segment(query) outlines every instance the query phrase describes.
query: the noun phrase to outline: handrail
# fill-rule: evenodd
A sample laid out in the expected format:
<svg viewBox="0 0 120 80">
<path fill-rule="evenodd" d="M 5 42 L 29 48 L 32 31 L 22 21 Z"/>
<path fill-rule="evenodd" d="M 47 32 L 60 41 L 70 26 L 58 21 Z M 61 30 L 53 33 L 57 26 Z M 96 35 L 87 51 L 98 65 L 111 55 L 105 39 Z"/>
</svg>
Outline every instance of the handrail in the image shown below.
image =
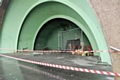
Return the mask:
<svg viewBox="0 0 120 80">
<path fill-rule="evenodd" d="M 120 49 L 116 48 L 112 46 L 110 46 L 110 48 L 116 51 L 120 52 Z"/>
</svg>

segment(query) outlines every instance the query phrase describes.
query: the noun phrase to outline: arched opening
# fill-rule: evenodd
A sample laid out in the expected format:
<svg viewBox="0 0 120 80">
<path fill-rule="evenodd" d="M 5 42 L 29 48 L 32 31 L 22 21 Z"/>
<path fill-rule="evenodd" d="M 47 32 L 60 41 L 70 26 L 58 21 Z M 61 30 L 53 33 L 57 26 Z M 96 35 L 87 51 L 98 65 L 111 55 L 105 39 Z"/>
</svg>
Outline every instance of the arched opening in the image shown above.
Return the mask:
<svg viewBox="0 0 120 80">
<path fill-rule="evenodd" d="M 51 49 L 59 49 L 57 48 L 61 45 L 60 44 L 63 44 L 64 50 L 67 42 L 67 40 L 74 40 L 79 37 L 80 41 L 83 41 L 81 37 L 81 31 L 83 32 L 84 36 L 84 40 L 87 40 L 83 43 L 85 43 L 85 46 L 90 45 L 91 45 L 93 49 L 97 50 L 98 49 L 98 45 L 96 44 L 91 44 L 89 43 L 96 42 L 91 31 L 89 27 L 82 17 L 72 9 L 69 7 L 63 4 L 55 2 L 45 2 L 47 3 L 43 3 L 37 6 L 29 13 L 24 21 L 19 34 L 18 45 L 18 49 L 25 49 L 23 48 L 30 49 L 41 49 L 47 46 Z M 66 42 L 64 41 L 61 43 L 59 39 L 58 38 L 58 34 L 62 31 L 64 31 L 63 26 L 67 26 L 68 30 L 65 31 L 67 32 L 73 29 L 77 28 L 80 30 L 74 31 L 70 31 L 72 32 L 71 36 L 68 37 L 71 39 L 66 39 Z M 48 13 L 49 9 L 50 7 L 52 10 L 52 11 Z M 66 11 L 65 11 L 61 8 L 63 8 L 63 6 Z M 51 43 L 55 42 L 55 44 L 54 45 Z M 53 7 L 56 6 L 57 8 Z M 58 9 L 59 7 L 59 11 Z M 68 36 L 67 34 L 66 36 Z M 96 55 L 98 55 L 97 53 Z M 91 38 L 92 37 L 94 38 Z M 53 46 L 50 46 L 51 45 Z"/>
<path fill-rule="evenodd" d="M 60 19 L 61 17 L 62 21 L 76 25 L 82 30 L 87 37 L 87 41 L 85 42 L 89 42 L 91 45 L 93 50 L 101 50 L 106 49 L 106 47 L 104 43 L 102 34 L 99 28 L 95 26 L 95 24 L 90 21 L 90 19 L 85 16 L 84 13 L 79 13 L 75 10 L 71 8 L 71 7 L 61 3 L 57 2 L 46 2 L 37 6 L 33 9 L 30 12 L 26 18 L 22 27 L 21 30 L 18 42 L 18 49 L 24 49 L 22 48 L 33 49 L 41 49 L 45 47 L 46 46 L 51 49 L 57 49 L 58 47 L 58 40 L 56 40 L 57 36 L 54 35 L 58 32 L 55 32 L 59 27 L 54 28 L 46 27 L 44 26 L 50 25 L 49 23 L 55 24 L 54 22 L 56 18 L 56 23 L 57 21 L 62 22 L 58 20 Z M 102 60 L 102 61 L 106 61 L 106 59 L 103 54 L 95 53 L 95 55 L 100 56 Z M 55 41 L 54 40 L 57 42 L 55 44 L 51 44 Z M 51 30 L 52 28 L 57 29 L 55 30 Z M 50 33 L 53 31 L 53 32 L 50 36 Z M 48 37 L 48 33 L 49 33 L 50 37 Z M 43 43 L 45 44 L 40 44 L 39 42 Z M 40 32 L 40 36 L 39 38 L 39 34 Z M 48 10 L 52 9 L 51 10 L 51 11 Z M 50 29 L 50 31 L 48 30 L 49 29 Z M 45 36 L 42 35 L 44 34 Z M 50 38 L 53 37 L 55 38 Z M 41 41 L 38 40 L 40 39 Z M 60 24 L 62 23 L 58 23 Z M 36 37 L 37 35 L 37 39 Z M 108 55 L 107 53 L 106 55 Z M 45 28 L 47 29 L 44 29 Z M 66 43 L 65 44 L 66 46 Z"/>
<path fill-rule="evenodd" d="M 70 48 L 69 49 L 69 44 L 71 44 L 71 47 L 76 46 L 77 48 L 77 49 L 81 47 L 80 44 L 82 42 L 84 42 L 84 45 L 87 49 L 87 46 L 91 46 L 91 45 L 87 37 L 81 29 L 77 25 L 70 21 L 65 19 L 59 18 L 55 18 L 57 19 L 53 19 L 44 24 L 40 30 L 39 31 L 36 38 L 34 48 L 36 50 L 44 49 L 57 50 L 57 49 L 64 50 L 69 50 Z"/>
</svg>

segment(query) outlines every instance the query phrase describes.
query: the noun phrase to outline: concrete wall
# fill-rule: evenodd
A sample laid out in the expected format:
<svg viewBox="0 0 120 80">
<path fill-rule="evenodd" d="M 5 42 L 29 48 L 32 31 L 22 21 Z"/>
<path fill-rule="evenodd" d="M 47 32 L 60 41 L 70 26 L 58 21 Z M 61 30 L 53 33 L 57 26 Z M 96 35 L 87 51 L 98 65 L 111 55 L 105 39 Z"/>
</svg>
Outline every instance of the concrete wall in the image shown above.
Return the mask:
<svg viewBox="0 0 120 80">
<path fill-rule="evenodd" d="M 113 46 L 117 48 L 120 48 L 120 40 L 119 42 L 120 36 L 120 0 L 88 0 L 91 6 L 94 11 L 97 18 L 100 24 L 104 35 L 107 43 L 108 47 L 111 46 Z"/>
<path fill-rule="evenodd" d="M 104 35 L 107 43 L 108 48 L 109 46 L 113 46 L 120 49 L 120 40 L 119 42 L 120 36 L 120 0 L 87 0 L 90 2 L 91 6 L 95 13 L 97 18 L 98 19 L 102 29 Z M 120 60 L 120 55 L 115 53 L 111 53 L 110 56 L 111 56 L 111 60 L 113 69 L 113 73 L 114 72 L 120 73 L 120 68 L 119 64 Z M 114 79 L 116 80 L 120 80 L 120 77 L 115 77 Z"/>
</svg>

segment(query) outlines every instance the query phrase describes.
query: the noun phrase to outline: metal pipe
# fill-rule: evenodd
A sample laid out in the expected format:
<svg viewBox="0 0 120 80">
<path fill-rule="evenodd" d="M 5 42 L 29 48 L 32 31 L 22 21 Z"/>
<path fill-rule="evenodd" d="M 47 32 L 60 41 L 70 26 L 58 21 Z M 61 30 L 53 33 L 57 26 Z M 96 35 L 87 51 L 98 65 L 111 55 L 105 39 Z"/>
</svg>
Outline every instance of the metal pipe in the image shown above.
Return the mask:
<svg viewBox="0 0 120 80">
<path fill-rule="evenodd" d="M 114 47 L 110 46 L 110 48 L 119 52 L 120 52 L 120 49 L 118 49 Z"/>
</svg>

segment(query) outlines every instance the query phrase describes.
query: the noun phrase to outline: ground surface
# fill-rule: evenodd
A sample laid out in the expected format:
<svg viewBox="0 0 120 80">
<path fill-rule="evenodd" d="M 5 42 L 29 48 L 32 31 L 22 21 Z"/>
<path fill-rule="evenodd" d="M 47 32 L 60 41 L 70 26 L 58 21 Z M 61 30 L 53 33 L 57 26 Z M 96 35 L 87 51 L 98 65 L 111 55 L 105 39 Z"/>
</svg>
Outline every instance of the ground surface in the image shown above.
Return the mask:
<svg viewBox="0 0 120 80">
<path fill-rule="evenodd" d="M 16 60 L 12 60 L 7 58 L 1 57 L 2 64 L 2 68 L 0 65 L 0 67 L 3 73 L 0 73 L 2 75 L 3 79 L 8 80 L 6 79 L 13 80 L 114 80 L 112 76 L 108 76 L 104 75 L 94 74 L 81 72 L 71 71 L 59 69 L 47 67 L 36 65 L 20 61 L 16 62 Z M 28 53 L 22 53 L 18 54 L 6 54 L 8 55 L 21 58 L 37 61 L 58 64 L 69 66 L 84 68 L 90 69 L 101 70 L 108 71 L 112 71 L 112 67 L 109 65 L 105 63 L 106 64 L 94 64 L 100 59 L 97 57 L 91 57 L 93 56 L 84 57 L 77 55 L 72 55 L 68 53 L 46 53 L 42 54 L 32 53 L 26 54 Z M 5 69 L 3 68 L 4 66 L 5 68 Z M 13 69 L 11 70 L 10 70 L 11 68 Z M 15 72 L 13 71 L 16 70 Z M 18 68 L 19 66 L 19 70 Z M 10 66 L 7 66 L 8 65 Z M 13 68 L 14 67 L 14 70 Z"/>
</svg>

